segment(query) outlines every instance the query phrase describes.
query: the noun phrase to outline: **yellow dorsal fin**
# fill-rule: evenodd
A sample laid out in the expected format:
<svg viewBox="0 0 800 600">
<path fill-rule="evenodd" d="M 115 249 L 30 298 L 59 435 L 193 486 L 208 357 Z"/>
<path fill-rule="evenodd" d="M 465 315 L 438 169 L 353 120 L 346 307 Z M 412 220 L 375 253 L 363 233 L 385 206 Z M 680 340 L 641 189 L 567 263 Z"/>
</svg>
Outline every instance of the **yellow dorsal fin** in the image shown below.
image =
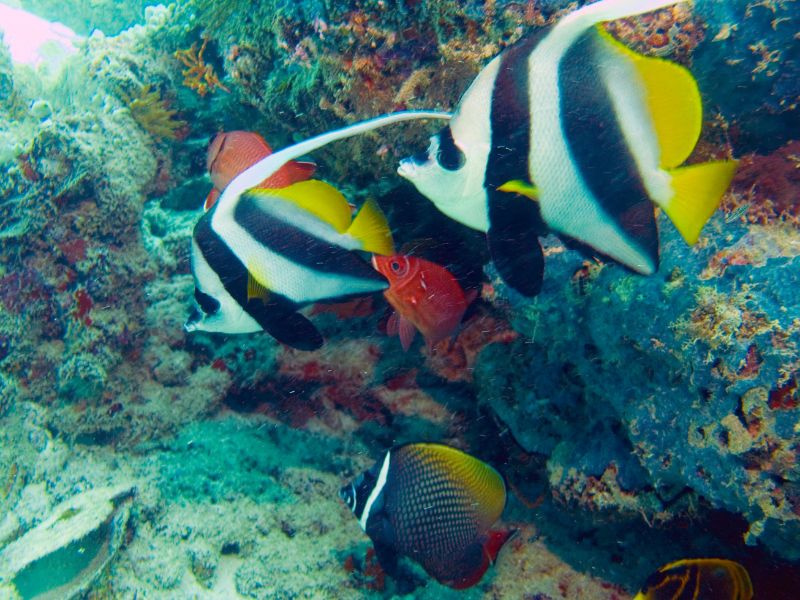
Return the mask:
<svg viewBox="0 0 800 600">
<path fill-rule="evenodd" d="M 703 226 L 717 208 L 734 175 L 739 161 L 725 160 L 686 166 L 669 171 L 674 195 L 665 203 L 660 204 L 687 243 L 691 245 L 696 242 Z"/>
<path fill-rule="evenodd" d="M 394 246 L 391 231 L 385 216 L 375 201 L 370 199 L 361 208 L 347 231 L 351 236 L 361 242 L 361 249 L 368 252 L 388 256 L 394 254 Z"/>
<path fill-rule="evenodd" d="M 656 132 L 660 149 L 660 167 L 667 169 L 676 167 L 685 161 L 691 153 L 699 138 L 702 125 L 702 103 L 697 83 L 689 70 L 679 64 L 656 57 L 647 57 L 633 51 L 611 36 L 602 26 L 598 24 L 597 29 L 601 37 L 613 51 L 624 55 L 631 59 L 642 80 L 645 90 L 645 96 Z"/>
<path fill-rule="evenodd" d="M 506 502 L 506 488 L 502 477 L 493 467 L 478 459 L 457 449 L 444 445 L 432 443 L 422 443 L 412 445 L 426 458 L 426 462 L 441 469 L 447 474 L 448 478 L 468 493 L 469 500 L 474 502 L 476 512 L 483 522 L 484 526 L 489 527 L 501 516 Z"/>
<path fill-rule="evenodd" d="M 266 278 L 260 273 L 256 273 L 253 264 L 248 265 L 247 294 L 247 300 L 259 299 L 266 303 L 269 296 L 269 291 L 266 285 Z"/>
<path fill-rule="evenodd" d="M 278 197 L 294 204 L 332 226 L 338 233 L 344 233 L 351 224 L 351 211 L 346 199 L 336 188 L 322 181 L 316 180 L 308 180 L 306 181 L 298 182 L 284 188 L 274 189 L 261 188 L 253 189 L 248 193 Z"/>
<path fill-rule="evenodd" d="M 530 183 L 522 180 L 510 180 L 497 188 L 499 191 L 518 194 L 529 198 L 535 201 L 538 201 L 539 197 L 538 189 Z"/>
</svg>

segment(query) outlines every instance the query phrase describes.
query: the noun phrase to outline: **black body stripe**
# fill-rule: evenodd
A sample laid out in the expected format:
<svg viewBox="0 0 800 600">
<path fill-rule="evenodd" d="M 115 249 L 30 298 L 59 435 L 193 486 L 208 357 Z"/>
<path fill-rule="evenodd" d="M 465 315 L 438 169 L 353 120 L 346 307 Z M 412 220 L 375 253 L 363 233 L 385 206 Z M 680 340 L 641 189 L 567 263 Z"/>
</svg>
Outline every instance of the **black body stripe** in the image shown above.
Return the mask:
<svg viewBox="0 0 800 600">
<path fill-rule="evenodd" d="M 236 206 L 234 216 L 236 223 L 240 226 L 260 244 L 296 264 L 316 272 L 352 277 L 385 285 L 376 285 L 376 291 L 388 287 L 386 279 L 353 252 L 317 238 L 311 234 L 264 210 L 260 199 L 243 194 Z M 273 202 L 280 203 L 287 202 L 276 198 Z"/>
<path fill-rule="evenodd" d="M 484 183 L 487 192 L 489 221 L 488 242 L 494 264 L 504 281 L 518 292 L 531 298 L 540 292 L 543 279 L 544 261 L 538 237 L 546 233 L 546 227 L 540 215 L 539 205 L 531 199 L 506 192 L 497 191 L 497 187 L 511 180 L 529 181 L 528 157 L 530 146 L 530 131 L 529 82 L 527 61 L 532 51 L 550 29 L 542 29 L 525 38 L 503 54 L 493 89 L 490 118 L 491 130 L 491 146 Z"/>
<path fill-rule="evenodd" d="M 635 243 L 650 256 L 656 266 L 658 262 L 658 240 L 653 208 L 614 111 L 613 105 L 596 65 L 599 45 L 603 43 L 597 31 L 593 29 L 582 36 L 566 53 L 559 66 L 560 108 L 561 124 L 571 156 L 586 185 L 603 211 L 616 221 Z"/>
<path fill-rule="evenodd" d="M 216 210 L 216 204 L 213 209 L 203 215 L 197 223 L 194 230 L 194 238 L 204 258 L 212 270 L 218 275 L 226 290 L 236 302 L 247 310 L 248 306 L 247 292 L 248 274 L 247 270 L 223 240 L 213 229 L 211 225 L 212 216 Z M 269 303 L 284 310 L 294 311 L 299 307 L 295 303 L 280 294 L 270 291 L 269 296 Z M 252 317 L 256 317 L 248 310 Z"/>
<path fill-rule="evenodd" d="M 258 298 L 248 300 L 247 294 L 248 280 L 247 270 L 211 226 L 212 217 L 216 210 L 216 206 L 203 215 L 195 226 L 193 236 L 203 256 L 210 267 L 219 277 L 228 294 L 267 332 L 281 342 L 301 350 L 315 350 L 323 344 L 322 336 L 308 319 L 296 312 L 300 306 L 278 293 L 270 291 L 266 301 Z M 196 294 L 206 295 L 200 290 L 196 290 Z"/>
<path fill-rule="evenodd" d="M 491 148 L 488 159 L 484 184 L 489 191 L 511 180 L 528 180 L 528 157 L 530 146 L 530 113 L 528 88 L 529 82 L 527 61 L 532 51 L 551 29 L 546 27 L 531 34 L 503 53 L 500 66 L 494 84 L 490 108 Z"/>
</svg>

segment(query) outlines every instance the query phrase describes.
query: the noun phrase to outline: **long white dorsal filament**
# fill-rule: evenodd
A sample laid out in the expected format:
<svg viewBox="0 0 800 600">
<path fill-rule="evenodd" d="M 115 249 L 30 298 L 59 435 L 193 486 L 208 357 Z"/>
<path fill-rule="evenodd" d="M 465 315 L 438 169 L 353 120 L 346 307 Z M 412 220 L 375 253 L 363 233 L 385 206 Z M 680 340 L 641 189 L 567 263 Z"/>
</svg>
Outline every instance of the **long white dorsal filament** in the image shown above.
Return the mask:
<svg viewBox="0 0 800 600">
<path fill-rule="evenodd" d="M 298 158 L 332 142 L 350 137 L 392 124 L 405 121 L 424 119 L 448 119 L 452 116 L 448 113 L 432 111 L 403 111 L 377 117 L 336 130 L 324 133 L 283 149 L 268 156 L 253 165 L 234 178 L 228 185 L 218 201 L 217 214 L 225 212 L 233 206 L 240 195 L 248 189 L 255 187 L 262 181 L 276 172 L 289 161 Z"/>
</svg>

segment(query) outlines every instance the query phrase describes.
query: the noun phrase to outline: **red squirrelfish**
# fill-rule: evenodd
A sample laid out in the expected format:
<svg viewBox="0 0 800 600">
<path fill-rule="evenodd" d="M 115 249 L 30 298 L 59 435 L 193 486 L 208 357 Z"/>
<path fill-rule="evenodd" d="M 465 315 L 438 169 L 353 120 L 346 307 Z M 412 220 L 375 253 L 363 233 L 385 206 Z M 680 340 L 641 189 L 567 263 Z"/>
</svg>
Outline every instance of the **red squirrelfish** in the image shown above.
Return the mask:
<svg viewBox="0 0 800 600">
<path fill-rule="evenodd" d="M 246 169 L 272 153 L 272 150 L 263 137 L 256 133 L 245 131 L 232 131 L 218 134 L 209 145 L 207 157 L 207 169 L 215 187 L 209 192 L 203 210 L 209 210 L 230 181 Z M 315 172 L 316 164 L 308 162 L 290 161 L 256 187 L 263 188 L 283 188 L 295 183 L 310 179 Z"/>
<path fill-rule="evenodd" d="M 374 255 L 372 259 L 373 266 L 389 281 L 391 287 L 383 293 L 396 312 L 391 316 L 387 325 L 387 334 L 392 335 L 399 334 L 403 349 L 408 350 L 418 329 L 422 333 L 430 349 L 438 342 L 452 335 L 459 325 L 472 298 L 467 296 L 456 279 L 446 268 L 425 259 L 405 255 L 383 256 Z"/>
</svg>

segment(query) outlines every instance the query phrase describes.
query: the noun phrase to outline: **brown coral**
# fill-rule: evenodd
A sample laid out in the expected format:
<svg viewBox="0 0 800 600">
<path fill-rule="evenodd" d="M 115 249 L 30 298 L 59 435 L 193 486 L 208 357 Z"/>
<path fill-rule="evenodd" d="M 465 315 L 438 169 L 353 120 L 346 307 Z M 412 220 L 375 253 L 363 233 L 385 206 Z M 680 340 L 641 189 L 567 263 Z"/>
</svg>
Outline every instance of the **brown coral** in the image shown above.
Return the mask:
<svg viewBox="0 0 800 600">
<path fill-rule="evenodd" d="M 155 137 L 173 140 L 177 139 L 179 131 L 186 126 L 186 122 L 176 118 L 177 111 L 169 109 L 158 91 L 148 84 L 138 89 L 133 96 L 123 93 L 123 97 L 135 121 L 146 131 Z"/>
<path fill-rule="evenodd" d="M 227 92 L 231 92 L 219 79 L 214 71 L 213 67 L 204 62 L 203 55 L 207 45 L 208 39 L 204 39 L 199 51 L 196 47 L 196 43 L 193 43 L 191 47 L 185 50 L 178 50 L 174 53 L 174 57 L 187 67 L 182 73 L 184 77 L 184 85 L 189 88 L 194 90 L 201 96 L 205 96 L 208 92 L 213 92 L 215 88 L 219 88 Z"/>
</svg>

